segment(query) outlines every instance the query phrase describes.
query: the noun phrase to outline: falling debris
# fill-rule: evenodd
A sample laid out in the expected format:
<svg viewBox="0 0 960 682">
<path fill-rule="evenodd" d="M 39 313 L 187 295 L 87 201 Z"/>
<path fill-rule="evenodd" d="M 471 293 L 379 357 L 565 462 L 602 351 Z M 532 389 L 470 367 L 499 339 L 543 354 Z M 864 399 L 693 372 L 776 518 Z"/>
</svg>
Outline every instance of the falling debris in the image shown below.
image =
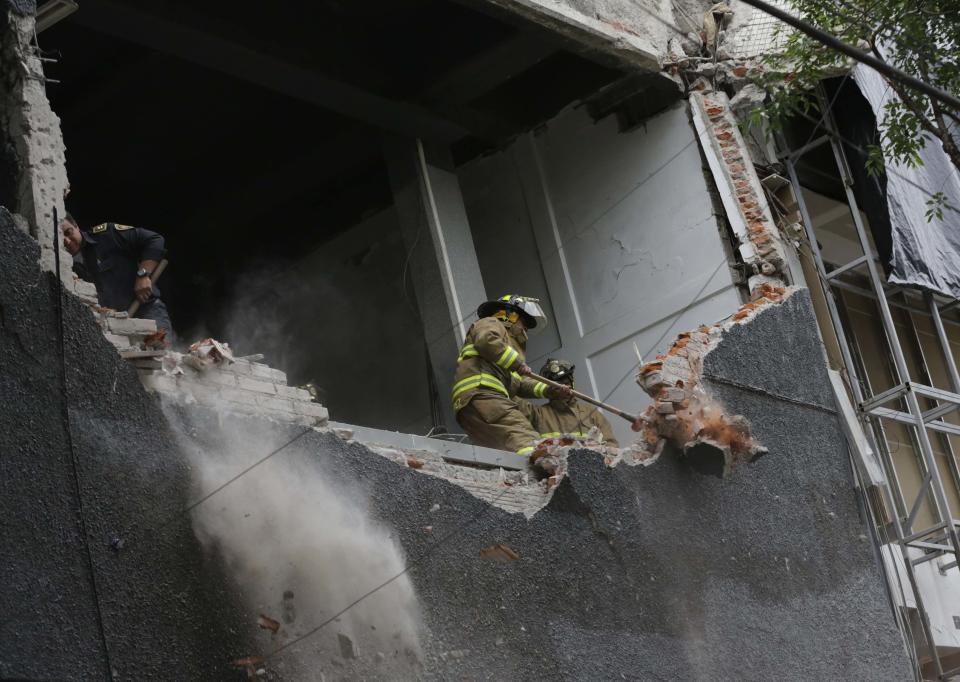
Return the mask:
<svg viewBox="0 0 960 682">
<path fill-rule="evenodd" d="M 353 659 L 357 658 L 357 652 L 352 639 L 343 633 L 337 633 L 341 656 L 344 659 Z"/>
<path fill-rule="evenodd" d="M 147 349 L 162 349 L 166 348 L 167 342 L 166 343 L 167 329 L 158 329 L 158 331 L 145 337 L 143 341 L 143 346 Z"/>
<path fill-rule="evenodd" d="M 516 552 L 504 544 L 499 543 L 480 550 L 480 557 L 482 558 L 504 563 L 518 560 L 520 557 Z"/>
<path fill-rule="evenodd" d="M 194 343 L 190 345 L 190 353 L 202 360 L 207 360 L 212 363 L 223 362 L 234 363 L 235 361 L 232 351 L 227 343 L 218 341 L 212 338 L 208 338 Z"/>
<path fill-rule="evenodd" d="M 280 623 L 278 621 L 263 614 L 260 614 L 258 620 L 258 626 L 263 629 L 269 630 L 275 634 L 277 633 L 280 627 Z"/>
<path fill-rule="evenodd" d="M 245 670 L 249 679 L 255 678 L 258 674 L 258 667 L 264 663 L 265 659 L 261 656 L 248 656 L 231 661 L 230 665 L 235 668 Z"/>
<path fill-rule="evenodd" d="M 708 394 L 701 381 L 704 359 L 719 341 L 725 331 L 733 326 L 746 323 L 764 308 L 782 303 L 792 292 L 764 284 L 757 291 L 752 301 L 744 305 L 729 319 L 712 327 L 702 326 L 695 331 L 679 334 L 671 349 L 640 368 L 636 382 L 655 400 L 632 427 L 642 435 L 639 441 L 627 451 L 635 463 L 649 464 L 657 459 L 668 441 L 681 448 L 689 465 L 701 473 L 723 477 L 727 476 L 739 462 L 752 461 L 768 451 L 754 440 L 750 423 L 742 416 L 728 414 L 720 403 Z"/>
<path fill-rule="evenodd" d="M 408 467 L 419 470 L 424 466 L 425 462 L 423 460 L 410 456 L 406 456 L 406 463 Z"/>
</svg>

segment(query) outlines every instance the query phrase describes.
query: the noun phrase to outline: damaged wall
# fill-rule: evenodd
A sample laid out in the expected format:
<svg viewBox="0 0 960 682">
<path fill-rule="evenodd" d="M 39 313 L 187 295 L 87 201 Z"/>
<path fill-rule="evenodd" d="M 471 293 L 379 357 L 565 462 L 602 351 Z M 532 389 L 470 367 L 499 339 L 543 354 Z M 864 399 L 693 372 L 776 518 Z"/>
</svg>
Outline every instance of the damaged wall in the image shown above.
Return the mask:
<svg viewBox="0 0 960 682">
<path fill-rule="evenodd" d="M 731 411 L 746 416 L 770 454 L 723 480 L 694 473 L 671 451 L 650 467 L 605 467 L 598 454 L 574 453 L 567 478 L 532 520 L 488 504 L 453 483 L 421 473 L 330 433 L 309 432 L 288 455 L 320 469 L 331 487 L 355 489 L 354 497 L 390 530 L 414 565 L 409 572 L 424 620 L 422 677 L 526 679 L 908 679 L 909 665 L 890 613 L 868 536 L 860 518 L 807 296 L 796 294 L 725 336 L 707 360 L 704 379 Z M 167 522 L 196 492 L 190 490 L 187 467 L 158 405 L 143 392 L 132 368 L 122 364 L 84 307 L 68 297 L 66 311 L 71 422 L 89 544 L 111 664 L 119 677 L 135 679 L 227 679 L 227 661 L 277 645 L 238 604 L 238 595 L 214 554 L 201 551 L 185 516 Z M 8 275 L 0 281 L 0 395 L 3 405 L 1 550 L 8 559 L 0 571 L 0 676 L 33 679 L 107 677 L 83 544 L 57 374 L 52 276 L 36 272 L 37 247 L 1 213 L 0 265 Z M 382 658 L 362 647 L 357 658 L 322 659 L 315 668 L 332 680 L 375 675 Z M 234 434 L 239 417 L 211 415 L 182 437 L 202 448 L 218 429 Z M 295 632 L 304 632 L 360 595 L 345 594 L 324 613 L 298 612 Z M 503 564 L 479 558 L 481 549 L 504 542 L 519 558 Z M 281 442 L 300 432 L 298 427 L 263 421 L 261 431 Z M 336 631 L 323 629 L 312 644 L 333 646 Z M 115 534 L 126 540 L 118 552 L 108 546 Z M 285 673 L 268 661 L 268 670 L 282 680 Z"/>
<path fill-rule="evenodd" d="M 39 51 L 35 43 L 35 2 L 1 2 L 0 10 L 0 134 L 4 152 L 4 177 L 0 179 L 0 203 L 19 216 L 21 226 L 40 242 L 40 261 L 43 268 L 52 271 L 55 264 L 53 249 L 53 213 L 55 207 L 62 217 L 64 210 L 63 200 L 69 187 L 65 166 L 65 149 L 58 116 L 52 110 L 46 96 L 46 82 Z M 61 247 L 61 278 L 66 282 L 72 281 L 69 254 Z"/>
<path fill-rule="evenodd" d="M 472 0 L 478 4 L 492 5 L 544 26 L 576 42 L 581 49 L 600 53 L 624 66 L 658 71 L 660 58 L 666 53 L 668 40 L 677 34 L 672 27 L 676 25 L 685 32 L 702 30 L 704 13 L 715 3 L 702 0 L 673 0 L 669 3 L 655 0 Z"/>
<path fill-rule="evenodd" d="M 728 266 L 728 253 L 713 203 L 695 133 L 684 101 L 627 132 L 619 132 L 615 116 L 593 122 L 583 109 L 569 109 L 538 133 L 526 136 L 501 153 L 477 160 L 460 169 L 460 177 L 486 289 L 491 293 L 515 291 L 544 298 L 552 315 L 550 329 L 530 339 L 528 356 L 535 370 L 549 353 L 575 362 L 580 388 L 632 411 L 648 402 L 634 387 L 632 367 L 638 366 L 634 343 L 642 353 L 666 349 L 675 333 L 724 318 L 742 303 Z M 628 423 L 618 419 L 613 424 L 622 443 L 631 435 Z M 500 244 L 516 244 L 524 257 L 505 258 Z"/>
</svg>

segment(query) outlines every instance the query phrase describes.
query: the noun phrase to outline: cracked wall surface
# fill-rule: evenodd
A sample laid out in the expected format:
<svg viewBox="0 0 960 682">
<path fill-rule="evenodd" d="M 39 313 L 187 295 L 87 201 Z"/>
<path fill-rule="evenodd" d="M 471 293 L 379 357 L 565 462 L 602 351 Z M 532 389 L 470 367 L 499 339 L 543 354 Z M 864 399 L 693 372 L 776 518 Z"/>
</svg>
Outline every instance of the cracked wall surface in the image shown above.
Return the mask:
<svg viewBox="0 0 960 682">
<path fill-rule="evenodd" d="M 348 488 L 401 545 L 423 616 L 422 679 L 908 679 L 909 664 L 888 607 L 870 543 L 860 518 L 808 298 L 800 291 L 747 324 L 732 327 L 705 360 L 702 379 L 730 411 L 747 417 L 770 454 L 722 479 L 700 475 L 669 448 L 653 466 L 607 466 L 599 454 L 580 450 L 569 456 L 568 473 L 543 508 L 531 515 L 495 506 L 449 477 L 430 474 L 327 432 L 310 431 L 284 456 L 320 470 L 328 484 Z M 198 494 L 191 487 L 187 462 L 157 402 L 142 389 L 135 371 L 119 358 L 82 302 L 66 297 L 69 413 L 93 572 L 87 571 L 59 380 L 52 275 L 37 272 L 37 246 L 0 212 L 0 398 L 7 407 L 0 417 L 0 550 L 7 559 L 0 568 L 0 676 L 33 679 L 95 679 L 109 676 L 99 637 L 91 577 L 95 578 L 111 665 L 120 679 L 228 679 L 230 659 L 267 652 L 279 643 L 256 625 L 257 614 L 240 605 L 241 586 L 225 574 L 216 554 L 202 551 L 181 509 Z M 321 659 L 314 668 L 330 679 L 376 678 L 380 658 L 361 647 L 358 658 Z M 197 428 L 182 435 L 196 449 L 252 418 L 196 410 Z M 281 443 L 304 428 L 260 419 L 259 431 Z M 298 627 L 307 629 L 360 595 L 346 595 L 322 614 L 298 613 Z M 275 658 L 265 665 L 271 679 L 292 679 Z M 337 646 L 337 631 L 318 632 L 316 645 Z M 119 551 L 109 545 L 117 537 L 126 541 Z"/>
</svg>

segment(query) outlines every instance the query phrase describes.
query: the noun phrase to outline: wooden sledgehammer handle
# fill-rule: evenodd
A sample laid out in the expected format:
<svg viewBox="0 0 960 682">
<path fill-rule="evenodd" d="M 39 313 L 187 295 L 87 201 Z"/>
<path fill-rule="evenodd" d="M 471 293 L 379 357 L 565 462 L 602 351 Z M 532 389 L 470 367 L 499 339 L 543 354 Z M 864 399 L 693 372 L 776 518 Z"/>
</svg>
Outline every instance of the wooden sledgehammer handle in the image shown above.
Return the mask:
<svg viewBox="0 0 960 682">
<path fill-rule="evenodd" d="M 150 276 L 151 283 L 154 284 L 159 278 L 165 269 L 168 263 L 167 259 L 162 259 L 153 271 Z M 139 300 L 134 300 L 132 304 L 129 307 L 127 311 L 128 316 L 131 317 L 137 312 L 141 304 Z"/>
<path fill-rule="evenodd" d="M 636 422 L 638 417 L 580 392 L 573 390 L 573 396 L 579 400 L 592 404 L 603 409 L 619 416 L 632 423 Z M 528 376 L 553 388 L 565 388 L 565 385 L 552 381 L 534 373 L 529 373 Z"/>
</svg>

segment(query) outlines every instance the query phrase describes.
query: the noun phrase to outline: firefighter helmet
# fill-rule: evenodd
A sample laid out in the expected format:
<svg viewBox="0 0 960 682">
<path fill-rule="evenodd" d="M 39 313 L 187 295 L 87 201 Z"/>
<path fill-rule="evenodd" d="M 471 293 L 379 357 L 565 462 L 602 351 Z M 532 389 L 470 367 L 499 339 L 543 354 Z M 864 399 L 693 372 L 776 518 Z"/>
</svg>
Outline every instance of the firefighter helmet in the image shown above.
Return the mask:
<svg viewBox="0 0 960 682">
<path fill-rule="evenodd" d="M 542 329 L 547 325 L 547 319 L 537 299 L 518 295 L 508 294 L 496 300 L 484 302 L 478 308 L 477 313 L 479 318 L 494 316 L 500 311 L 504 310 L 516 312 L 523 321 L 525 327 L 529 330 L 536 328 Z"/>
<path fill-rule="evenodd" d="M 540 371 L 540 374 L 551 381 L 560 382 L 569 380 L 572 385 L 573 379 L 574 365 L 568 361 L 554 358 L 548 358 Z"/>
</svg>

